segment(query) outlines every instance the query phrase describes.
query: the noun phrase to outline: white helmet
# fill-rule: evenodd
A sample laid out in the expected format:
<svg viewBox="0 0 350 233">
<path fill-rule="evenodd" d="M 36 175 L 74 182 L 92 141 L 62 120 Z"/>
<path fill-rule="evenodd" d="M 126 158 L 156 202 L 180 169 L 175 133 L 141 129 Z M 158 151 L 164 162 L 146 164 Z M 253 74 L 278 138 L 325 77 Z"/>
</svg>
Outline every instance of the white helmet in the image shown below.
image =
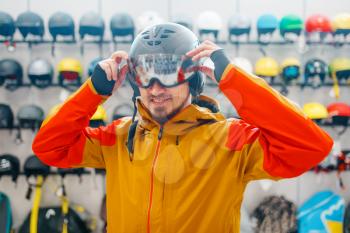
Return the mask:
<svg viewBox="0 0 350 233">
<path fill-rule="evenodd" d="M 197 25 L 199 32 L 200 35 L 205 34 L 214 34 L 215 39 L 217 39 L 218 34 L 221 29 L 223 28 L 223 24 L 221 16 L 217 13 L 212 11 L 205 11 L 200 14 L 197 21 Z"/>
<path fill-rule="evenodd" d="M 240 57 L 236 57 L 232 59 L 232 63 L 243 70 L 249 73 L 253 73 L 253 66 L 251 62 L 246 58 Z"/>
<path fill-rule="evenodd" d="M 138 30 L 141 31 L 147 27 L 157 24 L 163 23 L 164 21 L 165 20 L 161 17 L 160 17 L 158 13 L 154 11 L 146 11 L 139 16 L 137 20 L 138 24 Z"/>
</svg>

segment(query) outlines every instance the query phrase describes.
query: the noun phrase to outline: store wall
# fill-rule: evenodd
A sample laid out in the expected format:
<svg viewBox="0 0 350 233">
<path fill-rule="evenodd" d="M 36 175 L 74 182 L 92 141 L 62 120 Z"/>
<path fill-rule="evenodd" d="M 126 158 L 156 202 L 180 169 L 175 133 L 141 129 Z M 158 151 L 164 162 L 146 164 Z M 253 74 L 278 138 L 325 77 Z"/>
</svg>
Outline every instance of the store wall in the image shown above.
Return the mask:
<svg viewBox="0 0 350 233">
<path fill-rule="evenodd" d="M 222 16 L 225 22 L 237 10 L 249 16 L 255 21 L 260 14 L 271 12 L 280 17 L 288 13 L 293 13 L 303 16 L 318 12 L 323 13 L 331 17 L 350 8 L 350 0 L 336 0 L 332 1 L 322 0 L 303 1 L 299 0 L 288 1 L 284 0 L 246 0 L 238 2 L 226 0 L 218 1 L 198 0 L 194 1 L 184 0 L 150 0 L 138 1 L 134 0 L 122 1 L 103 0 L 101 4 L 96 0 L 62 0 L 58 1 L 48 0 L 31 0 L 29 4 L 30 9 L 42 15 L 47 23 L 49 16 L 58 10 L 70 13 L 77 23 L 82 14 L 88 11 L 96 11 L 100 8 L 106 23 L 106 38 L 109 38 L 109 19 L 113 13 L 123 11 L 129 12 L 135 19 L 146 10 L 156 10 L 163 18 L 167 19 L 176 14 L 180 13 L 188 15 L 195 19 L 202 10 L 214 10 Z M 297 178 L 273 183 L 269 190 L 264 191 L 261 182 L 254 182 L 249 185 L 245 194 L 245 202 L 249 210 L 253 209 L 264 196 L 272 194 L 282 194 L 299 204 L 300 204 L 313 193 L 326 188 L 330 188 L 342 194 L 346 200 L 350 200 L 349 189 L 342 191 L 337 187 L 337 180 L 335 174 L 317 175 L 309 173 Z M 50 44 L 35 45 L 30 51 L 27 44 L 18 44 L 15 52 L 11 53 L 6 50 L 5 46 L 0 45 L 0 59 L 7 58 L 16 58 L 26 68 L 31 59 L 38 57 L 48 58 L 54 64 L 64 57 L 72 57 L 80 59 L 84 65 L 86 75 L 88 63 L 100 54 L 96 45 L 90 44 L 85 46 L 85 53 L 82 57 L 79 52 L 79 45 L 57 45 L 55 58 L 51 56 Z M 0 102 L 10 103 L 15 113 L 23 105 L 33 103 L 41 106 L 47 113 L 51 106 L 62 101 L 69 93 L 59 88 L 51 88 L 44 90 L 40 90 L 34 88 L 23 88 L 13 92 L 8 91 L 3 88 L 0 89 Z M 104 190 L 103 176 L 84 176 L 81 184 L 76 176 L 67 178 L 68 193 L 72 201 L 83 204 L 97 217 Z M 296 45 L 281 46 L 271 45 L 265 49 L 268 55 L 274 57 L 279 61 L 289 56 L 295 56 L 304 61 L 315 56 L 329 61 L 334 57 L 342 55 L 350 57 L 350 50 L 349 46 L 338 48 L 327 46 L 318 46 L 306 47 L 303 53 L 299 53 L 300 47 Z M 19 225 L 27 214 L 32 203 L 24 198 L 27 187 L 24 177 L 20 177 L 17 186 L 10 182 L 10 178 L 1 178 L 0 183 L 0 191 L 7 193 L 11 198 L 14 214 L 15 227 Z M 0 153 L 11 153 L 17 155 L 23 164 L 26 157 L 32 153 L 31 144 L 34 134 L 28 130 L 23 132 L 24 144 L 14 144 L 15 134 L 0 130 Z M 329 94 L 331 87 L 325 87 L 318 90 L 307 89 L 301 93 L 299 88 L 295 87 L 290 90 L 289 97 L 301 105 L 310 101 L 318 101 L 325 104 L 335 101 Z M 262 55 L 257 46 L 253 45 L 241 46 L 237 51 L 233 46 L 223 45 L 230 57 L 238 55 L 248 57 L 253 63 Z M 11 14 L 14 18 L 29 7 L 26 0 L 0 0 L 0 9 Z M 59 199 L 53 195 L 59 182 L 58 177 L 50 177 L 46 183 L 42 206 L 59 204 Z M 130 102 L 131 92 L 130 88 L 126 88 L 113 96 L 104 104 L 110 117 L 114 107 L 122 102 Z M 349 87 L 342 87 L 340 100 L 349 103 L 350 96 Z M 350 145 L 349 133 L 346 133 L 341 139 L 343 147 L 349 149 Z M 113 46 L 104 45 L 103 56 L 107 57 L 113 50 Z M 221 98 L 215 89 L 207 89 L 206 93 L 214 97 Z M 345 186 L 350 187 L 350 177 L 348 173 L 344 175 Z M 128 50 L 130 45 L 120 45 L 118 49 Z M 223 108 L 231 108 L 227 101 L 223 100 Z M 223 32 L 220 37 L 223 41 L 227 35 Z M 334 137 L 334 133 L 330 128 L 327 129 Z M 257 34 L 253 29 L 252 38 Z M 46 38 L 50 38 L 47 29 Z M 15 38 L 19 38 L 18 31 Z"/>
</svg>

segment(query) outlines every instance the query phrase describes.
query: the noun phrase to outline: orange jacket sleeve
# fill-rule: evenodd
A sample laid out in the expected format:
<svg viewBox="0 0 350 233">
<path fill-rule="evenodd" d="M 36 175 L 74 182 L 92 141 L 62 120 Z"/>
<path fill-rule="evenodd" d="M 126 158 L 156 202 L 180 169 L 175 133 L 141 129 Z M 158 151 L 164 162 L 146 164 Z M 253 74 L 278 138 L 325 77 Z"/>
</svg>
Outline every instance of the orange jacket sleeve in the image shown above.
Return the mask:
<svg viewBox="0 0 350 233">
<path fill-rule="evenodd" d="M 219 87 L 225 95 L 235 107 L 237 111 L 243 120 L 233 121 L 230 127 L 227 144 L 232 149 L 237 148 L 237 139 L 239 136 L 241 142 L 239 144 L 245 144 L 243 156 L 245 171 L 245 179 L 248 180 L 266 178 L 287 178 L 297 176 L 310 169 L 324 159 L 332 148 L 333 142 L 329 135 L 316 125 L 312 120 L 308 119 L 296 105 L 273 89 L 262 79 L 246 72 L 230 64 L 226 68 L 219 83 Z"/>
<path fill-rule="evenodd" d="M 80 89 L 75 93 L 52 115 L 45 120 L 34 140 L 32 147 L 35 154 L 45 163 L 52 166 L 63 167 L 89 167 L 104 168 L 105 166 L 101 148 L 102 144 L 110 144 L 115 142 L 114 124 L 104 127 L 94 129 L 87 126 L 91 117 L 96 110 L 98 105 L 106 99 L 102 96 L 97 94 L 92 84 L 90 79 L 84 83 Z"/>
</svg>

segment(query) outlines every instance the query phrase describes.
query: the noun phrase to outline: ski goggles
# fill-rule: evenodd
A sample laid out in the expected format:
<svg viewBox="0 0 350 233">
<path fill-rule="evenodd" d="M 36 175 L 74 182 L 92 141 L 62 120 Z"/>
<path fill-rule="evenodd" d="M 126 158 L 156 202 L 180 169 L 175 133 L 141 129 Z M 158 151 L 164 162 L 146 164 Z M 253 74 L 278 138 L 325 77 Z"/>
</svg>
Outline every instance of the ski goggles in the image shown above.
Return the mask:
<svg viewBox="0 0 350 233">
<path fill-rule="evenodd" d="M 157 80 L 162 86 L 167 87 L 173 87 L 183 83 L 194 77 L 194 74 L 200 71 L 203 67 L 200 62 L 194 61 L 189 57 L 185 56 L 181 56 L 172 54 L 147 54 L 143 55 L 140 55 L 135 58 L 128 61 L 128 65 L 129 71 L 131 75 L 130 80 L 139 87 L 146 88 L 150 87 Z"/>
</svg>

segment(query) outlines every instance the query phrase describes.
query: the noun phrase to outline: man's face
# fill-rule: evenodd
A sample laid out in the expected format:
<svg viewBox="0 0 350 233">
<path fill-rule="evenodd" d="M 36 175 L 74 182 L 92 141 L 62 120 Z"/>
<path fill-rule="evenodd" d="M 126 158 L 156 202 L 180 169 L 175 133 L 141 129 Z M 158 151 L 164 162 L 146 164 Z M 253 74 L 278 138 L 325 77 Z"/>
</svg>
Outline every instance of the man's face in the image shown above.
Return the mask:
<svg viewBox="0 0 350 233">
<path fill-rule="evenodd" d="M 162 86 L 156 81 L 148 88 L 140 88 L 141 100 L 142 102 L 152 115 L 155 120 L 160 123 L 164 123 L 182 109 L 191 103 L 191 98 L 189 88 L 189 83 L 184 81 L 184 83 L 174 87 L 168 88 Z"/>
</svg>

